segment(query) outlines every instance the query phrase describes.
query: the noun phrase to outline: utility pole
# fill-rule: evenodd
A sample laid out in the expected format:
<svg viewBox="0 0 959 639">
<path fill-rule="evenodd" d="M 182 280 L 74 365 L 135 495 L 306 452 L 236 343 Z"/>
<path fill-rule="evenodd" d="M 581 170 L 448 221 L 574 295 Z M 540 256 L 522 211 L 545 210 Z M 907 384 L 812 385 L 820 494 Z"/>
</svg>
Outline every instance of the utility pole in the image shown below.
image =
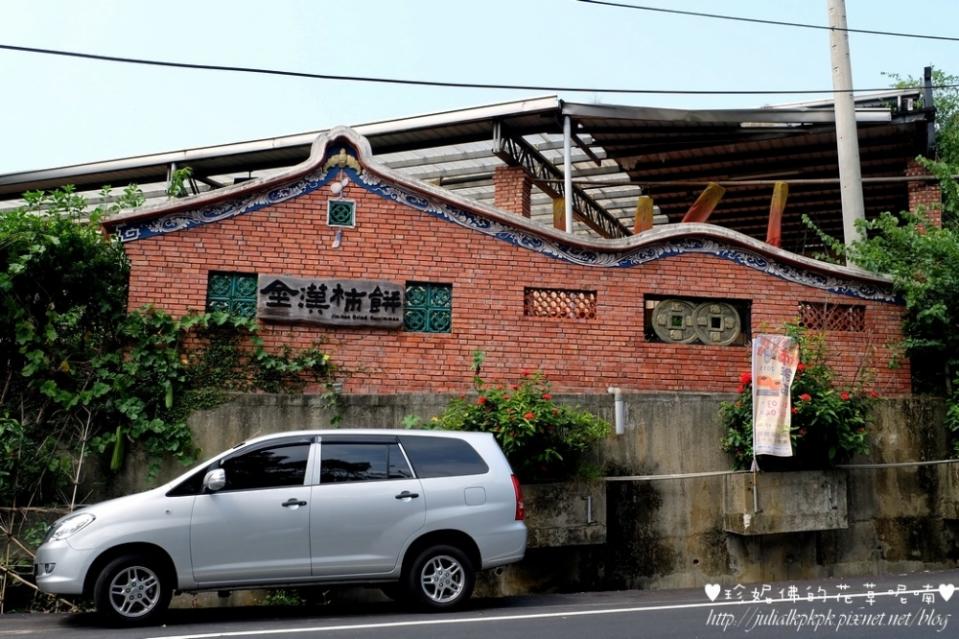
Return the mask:
<svg viewBox="0 0 959 639">
<path fill-rule="evenodd" d="M 828 17 L 830 30 L 830 44 L 835 116 L 843 222 L 844 242 L 848 246 L 861 238 L 855 221 L 865 219 L 854 97 L 852 93 L 852 78 L 844 0 L 827 0 Z"/>
<path fill-rule="evenodd" d="M 573 234 L 573 197 L 572 174 L 571 149 L 571 139 L 572 135 L 571 124 L 571 119 L 568 115 L 564 117 L 564 127 L 563 131 L 564 139 L 563 153 L 564 163 L 564 209 L 565 231 L 570 234 Z"/>
</svg>

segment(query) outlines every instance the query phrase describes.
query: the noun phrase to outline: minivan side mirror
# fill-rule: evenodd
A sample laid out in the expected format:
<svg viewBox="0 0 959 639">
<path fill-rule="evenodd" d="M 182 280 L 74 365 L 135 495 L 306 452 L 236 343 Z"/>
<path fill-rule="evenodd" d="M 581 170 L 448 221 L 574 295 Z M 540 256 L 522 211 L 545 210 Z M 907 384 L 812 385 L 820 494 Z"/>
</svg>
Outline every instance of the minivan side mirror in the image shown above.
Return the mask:
<svg viewBox="0 0 959 639">
<path fill-rule="evenodd" d="M 208 492 L 215 492 L 220 490 L 225 487 L 226 483 L 225 469 L 215 469 L 209 471 L 205 476 L 203 482 L 204 489 Z"/>
</svg>

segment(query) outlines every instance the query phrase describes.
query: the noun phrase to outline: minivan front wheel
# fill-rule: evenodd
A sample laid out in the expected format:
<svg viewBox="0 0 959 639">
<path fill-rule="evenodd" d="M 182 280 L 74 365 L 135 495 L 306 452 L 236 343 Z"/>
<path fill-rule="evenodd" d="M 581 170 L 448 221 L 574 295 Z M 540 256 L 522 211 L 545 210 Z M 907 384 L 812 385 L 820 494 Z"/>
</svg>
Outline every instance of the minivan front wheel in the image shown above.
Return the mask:
<svg viewBox="0 0 959 639">
<path fill-rule="evenodd" d="M 99 575 L 94 587 L 94 599 L 97 612 L 106 619 L 120 625 L 136 625 L 148 623 L 160 616 L 166 609 L 169 604 L 172 593 L 170 585 L 164 577 L 156 561 L 149 558 L 132 555 L 127 555 L 115 559 L 106 565 Z"/>
<path fill-rule="evenodd" d="M 427 608 L 438 610 L 446 610 L 456 607 L 466 601 L 472 593 L 475 583 L 475 572 L 471 562 L 464 552 L 454 546 L 441 545 L 428 548 L 419 554 L 413 562 L 409 573 L 406 577 L 407 591 L 413 601 Z"/>
</svg>

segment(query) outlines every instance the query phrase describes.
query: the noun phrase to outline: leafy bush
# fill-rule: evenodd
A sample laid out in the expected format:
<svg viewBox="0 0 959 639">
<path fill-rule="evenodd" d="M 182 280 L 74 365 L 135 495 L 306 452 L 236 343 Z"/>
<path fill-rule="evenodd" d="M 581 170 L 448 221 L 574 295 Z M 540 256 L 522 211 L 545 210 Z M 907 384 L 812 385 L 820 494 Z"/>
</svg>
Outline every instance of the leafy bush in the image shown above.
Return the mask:
<svg viewBox="0 0 959 639">
<path fill-rule="evenodd" d="M 907 306 L 903 319 L 904 349 L 910 357 L 914 391 L 941 394 L 947 398 L 948 404 L 945 426 L 950 437 L 954 456 L 959 457 L 959 303 L 959 182 L 954 178 L 959 172 L 959 91 L 956 87 L 957 76 L 933 69 L 934 104 L 922 107 L 935 106 L 937 134 L 936 158 L 916 157 L 917 162 L 938 179 L 942 195 L 942 229 L 930 225 L 924 211 L 904 212 L 897 215 L 887 212 L 874 219 L 856 223 L 864 239 L 846 249 L 842 242 L 825 234 L 804 218 L 836 256 L 847 257 L 858 266 L 892 277 L 896 292 Z M 899 87 L 921 85 L 919 79 L 888 74 Z"/>
<path fill-rule="evenodd" d="M 584 410 L 556 403 L 551 392 L 550 384 L 542 372 L 526 372 L 518 382 L 509 388 L 487 384 L 478 374 L 483 356 L 478 352 L 473 356 L 477 374 L 474 379 L 475 398 L 464 396 L 451 400 L 442 414 L 425 423 L 412 416 L 405 420 L 406 426 L 452 430 L 490 432 L 494 435 L 518 476 L 525 481 L 562 480 L 576 475 L 587 476 L 596 472 L 584 463 L 585 453 L 608 435 L 610 428 L 608 423 Z"/>
<path fill-rule="evenodd" d="M 944 394 L 948 401 L 946 425 L 954 455 L 959 457 L 959 302 L 959 226 L 946 219 L 944 228 L 933 227 L 921 216 L 905 213 L 895 216 L 885 213 L 861 226 L 870 236 L 850 247 L 849 253 L 857 265 L 891 276 L 896 290 L 907 308 L 903 316 L 904 347 L 911 357 L 914 389 L 933 393 Z M 959 194 L 951 201 L 947 197 L 945 210 L 959 216 Z M 952 167 L 949 175 L 955 174 L 957 169 Z M 959 188 L 952 179 L 952 189 Z"/>
<path fill-rule="evenodd" d="M 151 307 L 127 313 L 128 262 L 120 243 L 104 234 L 99 223 L 102 216 L 143 202 L 137 187 L 129 187 L 109 209 L 86 210 L 86 201 L 69 188 L 47 194 L 37 192 L 25 194 L 25 207 L 0 214 L 0 504 L 11 507 L 11 517 L 0 516 L 0 530 L 11 545 L 36 546 L 38 539 L 16 514 L 19 508 L 65 504 L 68 511 L 87 496 L 78 493 L 91 452 L 103 453 L 104 464 L 117 471 L 123 463 L 127 446 L 136 443 L 146 454 L 151 474 L 168 458 L 192 463 L 197 453 L 186 420 L 192 410 L 214 406 L 230 391 L 300 391 L 306 383 L 326 383 L 328 399 L 338 398 L 331 390 L 336 369 L 318 346 L 295 353 L 288 349 L 271 354 L 257 335 L 257 321 L 218 313 L 202 313 L 177 319 Z M 28 584 L 30 559 L 9 554 L 0 564 Z M 37 600 L 31 606 L 47 605 Z"/>
<path fill-rule="evenodd" d="M 794 458 L 780 458 L 761 456 L 760 467 L 765 470 L 825 468 L 848 461 L 854 454 L 868 452 L 868 416 L 879 394 L 875 391 L 866 389 L 860 380 L 849 388 L 837 389 L 834 383 L 834 374 L 826 362 L 827 350 L 822 335 L 808 335 L 792 329 L 800 344 L 800 362 L 791 389 L 791 436 Z M 733 402 L 722 402 L 720 409 L 721 419 L 725 432 L 722 442 L 723 450 L 732 454 L 736 469 L 749 469 L 753 456 L 752 441 L 753 433 L 752 386 L 751 373 L 745 372 L 740 376 L 739 397 Z"/>
<path fill-rule="evenodd" d="M 85 459 L 91 450 L 108 453 L 113 470 L 123 464 L 125 445 L 136 442 L 143 447 L 154 470 L 162 459 L 193 460 L 196 452 L 185 420 L 192 410 L 211 406 L 222 399 L 225 391 L 297 391 L 307 382 L 332 383 L 335 370 L 327 356 L 315 347 L 295 354 L 288 350 L 270 354 L 256 334 L 256 321 L 218 313 L 204 313 L 176 319 L 155 309 L 126 312 L 128 264 L 120 243 L 103 234 L 99 222 L 102 216 L 143 202 L 138 190 L 129 187 L 111 209 L 87 211 L 85 200 L 68 189 L 47 194 L 27 193 L 26 206 L 0 215 L 0 471 L 0 502 L 14 506 L 76 503 Z"/>
</svg>

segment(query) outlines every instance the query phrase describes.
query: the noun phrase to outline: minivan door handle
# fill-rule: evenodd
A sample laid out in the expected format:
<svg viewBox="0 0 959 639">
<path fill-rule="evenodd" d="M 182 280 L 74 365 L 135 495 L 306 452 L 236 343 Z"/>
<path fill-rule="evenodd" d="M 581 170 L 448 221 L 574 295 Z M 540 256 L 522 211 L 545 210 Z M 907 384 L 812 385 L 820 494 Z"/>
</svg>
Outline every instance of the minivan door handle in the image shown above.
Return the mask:
<svg viewBox="0 0 959 639">
<path fill-rule="evenodd" d="M 404 491 L 396 495 L 394 499 L 400 500 L 407 499 L 411 499 L 419 497 L 418 493 L 413 493 L 404 490 Z"/>
<path fill-rule="evenodd" d="M 292 498 L 281 504 L 283 507 L 296 509 L 302 506 L 306 506 L 308 502 L 295 499 L 296 498 Z"/>
</svg>

